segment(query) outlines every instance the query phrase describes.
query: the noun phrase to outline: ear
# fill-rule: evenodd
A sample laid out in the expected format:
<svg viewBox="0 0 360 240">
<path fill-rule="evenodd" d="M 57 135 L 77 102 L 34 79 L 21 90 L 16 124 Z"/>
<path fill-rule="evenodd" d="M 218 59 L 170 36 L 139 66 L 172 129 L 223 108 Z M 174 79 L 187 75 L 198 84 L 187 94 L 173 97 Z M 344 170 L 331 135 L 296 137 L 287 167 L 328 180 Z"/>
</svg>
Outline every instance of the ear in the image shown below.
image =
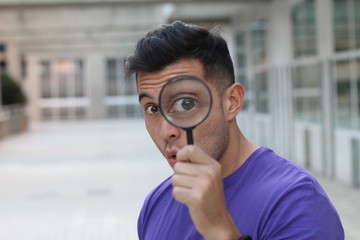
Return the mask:
<svg viewBox="0 0 360 240">
<path fill-rule="evenodd" d="M 243 86 L 239 83 L 235 83 L 229 87 L 224 95 L 224 96 L 227 99 L 223 99 L 225 103 L 226 102 L 225 108 L 226 107 L 228 121 L 234 120 L 241 109 L 243 104 L 243 100 L 245 95 L 245 91 Z"/>
</svg>

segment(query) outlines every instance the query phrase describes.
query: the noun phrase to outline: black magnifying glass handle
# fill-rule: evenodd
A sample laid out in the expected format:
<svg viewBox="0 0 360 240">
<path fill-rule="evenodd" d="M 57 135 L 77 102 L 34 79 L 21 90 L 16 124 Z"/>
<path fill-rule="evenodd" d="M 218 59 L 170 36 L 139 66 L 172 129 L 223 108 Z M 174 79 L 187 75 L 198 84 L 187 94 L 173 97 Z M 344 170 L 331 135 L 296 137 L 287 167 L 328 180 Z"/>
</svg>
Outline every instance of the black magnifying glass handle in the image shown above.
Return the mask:
<svg viewBox="0 0 360 240">
<path fill-rule="evenodd" d="M 188 128 L 190 129 L 185 129 L 187 134 L 187 139 L 188 145 L 193 145 L 194 143 L 193 139 L 192 128 Z"/>
</svg>

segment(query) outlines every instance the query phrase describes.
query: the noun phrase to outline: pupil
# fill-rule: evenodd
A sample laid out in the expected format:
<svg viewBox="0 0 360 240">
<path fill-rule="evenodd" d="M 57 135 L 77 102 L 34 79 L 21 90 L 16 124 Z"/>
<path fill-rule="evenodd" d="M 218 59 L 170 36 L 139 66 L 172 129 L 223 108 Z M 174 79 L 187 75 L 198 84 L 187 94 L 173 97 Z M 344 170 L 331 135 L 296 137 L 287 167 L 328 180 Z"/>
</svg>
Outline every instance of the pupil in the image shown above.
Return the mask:
<svg viewBox="0 0 360 240">
<path fill-rule="evenodd" d="M 184 99 L 182 103 L 182 107 L 186 110 L 190 110 L 191 109 L 195 106 L 195 102 L 192 100 L 188 98 L 186 99 Z"/>
<path fill-rule="evenodd" d="M 152 106 L 151 108 L 151 112 L 155 113 L 156 111 L 157 113 L 157 107 L 156 106 Z"/>
</svg>

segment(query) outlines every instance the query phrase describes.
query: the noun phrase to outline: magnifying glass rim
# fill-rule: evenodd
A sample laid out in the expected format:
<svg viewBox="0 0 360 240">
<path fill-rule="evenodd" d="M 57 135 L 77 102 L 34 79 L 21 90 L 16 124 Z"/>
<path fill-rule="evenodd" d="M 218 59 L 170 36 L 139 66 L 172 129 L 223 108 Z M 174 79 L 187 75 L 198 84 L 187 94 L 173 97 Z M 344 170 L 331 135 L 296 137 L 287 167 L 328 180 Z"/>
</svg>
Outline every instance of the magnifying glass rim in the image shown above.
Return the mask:
<svg viewBox="0 0 360 240">
<path fill-rule="evenodd" d="M 171 124 L 184 130 L 189 130 L 194 128 L 206 120 L 210 113 L 212 109 L 212 101 L 213 103 L 212 95 L 210 89 L 203 79 L 202 81 L 199 77 L 189 74 L 183 74 L 174 77 L 169 80 L 162 88 L 160 92 L 159 99 L 159 105 L 160 111 L 163 117 Z M 175 123 L 170 120 L 164 112 L 162 106 L 161 102 L 162 103 L 161 99 L 163 94 L 164 89 L 169 85 L 176 81 L 180 81 L 183 80 L 192 80 L 197 81 L 204 85 L 207 90 L 209 94 L 210 100 L 209 109 L 207 113 L 203 118 L 203 119 L 194 125 L 192 126 L 182 126 Z"/>
</svg>

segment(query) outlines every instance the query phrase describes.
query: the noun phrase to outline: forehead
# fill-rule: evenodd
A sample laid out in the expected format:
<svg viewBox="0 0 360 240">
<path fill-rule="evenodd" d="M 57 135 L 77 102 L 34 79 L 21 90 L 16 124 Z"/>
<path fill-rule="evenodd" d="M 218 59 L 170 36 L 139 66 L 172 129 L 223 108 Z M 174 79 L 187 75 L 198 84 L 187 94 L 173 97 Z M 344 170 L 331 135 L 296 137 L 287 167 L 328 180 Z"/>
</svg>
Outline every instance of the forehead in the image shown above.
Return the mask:
<svg viewBox="0 0 360 240">
<path fill-rule="evenodd" d="M 144 94 L 149 95 L 158 93 L 161 89 L 163 85 L 167 83 L 170 79 L 176 76 L 184 74 L 190 74 L 198 77 L 204 80 L 204 76 L 203 67 L 199 60 L 193 59 L 187 60 L 182 60 L 178 62 L 171 64 L 167 66 L 163 69 L 159 71 L 155 72 L 139 72 L 137 76 L 137 84 L 139 96 Z"/>
</svg>

